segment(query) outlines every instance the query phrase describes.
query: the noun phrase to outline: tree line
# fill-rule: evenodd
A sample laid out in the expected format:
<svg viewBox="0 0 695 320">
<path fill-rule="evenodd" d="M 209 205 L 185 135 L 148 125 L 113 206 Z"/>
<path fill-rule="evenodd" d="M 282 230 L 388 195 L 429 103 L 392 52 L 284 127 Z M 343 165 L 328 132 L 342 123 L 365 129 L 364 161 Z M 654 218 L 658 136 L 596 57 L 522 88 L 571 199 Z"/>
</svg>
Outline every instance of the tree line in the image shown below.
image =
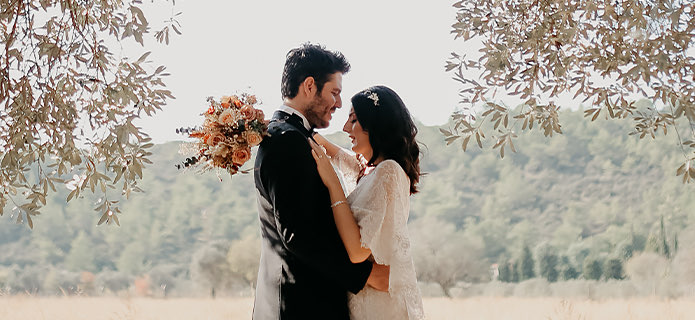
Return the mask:
<svg viewBox="0 0 695 320">
<path fill-rule="evenodd" d="M 424 145 L 422 191 L 412 198 L 409 224 L 413 254 L 420 281 L 437 283 L 447 292 L 461 283 L 510 282 L 542 277 L 550 281 L 572 279 L 625 279 L 631 277 L 630 260 L 651 252 L 667 261 L 681 261 L 676 257 L 683 254 L 678 242 L 692 219 L 693 185 L 684 185 L 671 172 L 679 156 L 669 136 L 656 137 L 654 143 L 638 143 L 638 138 L 622 134 L 631 127 L 629 122 L 607 121 L 585 122 L 581 110 L 560 112 L 564 133 L 551 139 L 532 132 L 518 137 L 523 141 L 518 150 L 502 159 L 495 150 L 467 150 L 445 144 L 438 126 L 419 126 L 418 140 Z M 130 199 L 111 198 L 121 206 L 120 224 L 95 226 L 93 208 L 104 200 L 86 193 L 68 204 L 64 202 L 70 192 L 66 185 L 58 185 L 55 195 L 48 198 L 40 222 L 31 230 L 24 224 L 17 224 L 10 204 L 5 207 L 0 238 L 0 288 L 11 293 L 29 292 L 43 294 L 78 292 L 101 294 L 136 290 L 151 295 L 228 294 L 253 291 L 258 248 L 256 197 L 251 174 L 230 177 L 177 171 L 174 166 L 180 159 L 177 141 L 152 147 L 151 164 L 145 167 L 141 187 L 145 192 L 130 195 Z M 345 146 L 347 139 L 340 133 L 331 137 Z"/>
</svg>

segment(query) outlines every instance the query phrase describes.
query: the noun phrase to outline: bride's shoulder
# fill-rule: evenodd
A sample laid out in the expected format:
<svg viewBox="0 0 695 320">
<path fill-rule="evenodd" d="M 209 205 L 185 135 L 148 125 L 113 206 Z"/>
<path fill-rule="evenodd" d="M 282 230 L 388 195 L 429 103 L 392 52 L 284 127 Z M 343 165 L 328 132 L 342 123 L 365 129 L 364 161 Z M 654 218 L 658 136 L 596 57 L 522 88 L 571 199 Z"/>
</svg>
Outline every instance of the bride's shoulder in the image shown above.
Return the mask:
<svg viewBox="0 0 695 320">
<path fill-rule="evenodd" d="M 379 172 L 383 175 L 394 175 L 399 177 L 403 177 L 408 178 L 405 172 L 401 166 L 398 162 L 392 159 L 388 159 L 381 162 L 376 166 L 375 171 Z"/>
</svg>

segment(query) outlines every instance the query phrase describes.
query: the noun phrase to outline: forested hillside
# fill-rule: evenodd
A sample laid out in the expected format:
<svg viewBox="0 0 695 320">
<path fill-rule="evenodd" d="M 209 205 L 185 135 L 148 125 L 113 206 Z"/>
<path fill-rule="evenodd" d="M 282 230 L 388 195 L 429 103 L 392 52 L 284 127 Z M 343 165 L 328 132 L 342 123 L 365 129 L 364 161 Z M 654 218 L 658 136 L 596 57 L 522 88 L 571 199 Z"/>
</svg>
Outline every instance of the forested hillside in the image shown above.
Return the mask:
<svg viewBox="0 0 695 320">
<path fill-rule="evenodd" d="M 649 141 L 626 135 L 631 130 L 627 121 L 586 121 L 580 111 L 563 111 L 561 117 L 563 134 L 549 139 L 535 133 L 524 135 L 514 142 L 518 153 L 509 153 L 501 160 L 496 150 L 480 151 L 472 142 L 465 153 L 457 143 L 447 146 L 438 127 L 420 126 L 419 140 L 425 145 L 422 161 L 424 175 L 420 192 L 412 198 L 410 226 L 416 263 L 422 281 L 439 282 L 444 289 L 458 281 L 483 282 L 490 280 L 489 267 L 494 263 L 501 265 L 499 280 L 514 281 L 506 266 L 520 271 L 524 248 L 529 247 L 536 262 L 531 264 L 532 276 L 516 275 L 518 280 L 540 276 L 548 278 L 546 256 L 555 256 L 553 264 L 561 279 L 572 279 L 569 269 L 577 271 L 575 277 L 581 277 L 588 261 L 627 260 L 639 251 L 654 251 L 670 259 L 677 253 L 679 237 L 695 217 L 695 186 L 682 184 L 673 171 L 683 157 L 672 134 Z M 220 176 L 177 171 L 174 165 L 183 158 L 178 152 L 179 143 L 173 142 L 155 147 L 141 187 L 146 192 L 134 194 L 123 202 L 119 225 L 96 225 L 99 218 L 93 210 L 99 199 L 88 196 L 65 205 L 68 189 L 62 186 L 34 221 L 34 230 L 16 222 L 9 205 L 0 221 L 0 288 L 13 293 L 26 291 L 44 294 L 72 291 L 94 294 L 132 289 L 144 294 L 185 295 L 194 292 L 228 292 L 242 290 L 255 280 L 254 264 L 257 260 L 257 220 L 255 191 L 251 175 Z M 445 280 L 430 269 L 463 269 Z M 331 137 L 345 145 L 346 137 L 339 132 Z"/>
</svg>

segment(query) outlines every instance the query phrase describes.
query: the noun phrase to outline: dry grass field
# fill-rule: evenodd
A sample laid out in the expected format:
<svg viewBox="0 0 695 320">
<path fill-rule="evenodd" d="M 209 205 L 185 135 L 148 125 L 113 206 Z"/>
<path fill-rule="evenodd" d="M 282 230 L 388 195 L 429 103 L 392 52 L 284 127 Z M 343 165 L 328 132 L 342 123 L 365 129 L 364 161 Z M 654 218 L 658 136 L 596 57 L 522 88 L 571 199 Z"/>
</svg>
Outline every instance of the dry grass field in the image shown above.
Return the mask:
<svg viewBox="0 0 695 320">
<path fill-rule="evenodd" d="M 534 299 L 516 298 L 488 298 L 483 297 L 462 299 L 426 298 L 424 304 L 429 320 L 452 319 L 555 319 L 563 320 L 596 319 L 642 319 L 646 320 L 663 319 L 695 319 L 695 300 L 668 300 L 646 299 L 595 301 L 581 300 L 565 300 L 554 298 L 538 298 Z M 15 320 L 45 319 L 58 320 L 144 319 L 149 320 L 192 319 L 249 319 L 252 306 L 252 298 L 196 299 L 159 299 L 137 298 L 128 299 L 116 298 L 38 298 L 17 296 L 13 297 L 0 297 L 0 319 Z"/>
</svg>

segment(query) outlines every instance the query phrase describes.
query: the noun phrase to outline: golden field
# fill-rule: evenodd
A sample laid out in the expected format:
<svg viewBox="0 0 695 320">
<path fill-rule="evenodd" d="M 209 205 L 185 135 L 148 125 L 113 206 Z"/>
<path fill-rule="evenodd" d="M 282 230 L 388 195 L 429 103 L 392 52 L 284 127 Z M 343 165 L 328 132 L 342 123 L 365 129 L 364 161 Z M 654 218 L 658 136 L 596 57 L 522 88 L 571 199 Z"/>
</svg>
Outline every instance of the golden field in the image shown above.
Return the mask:
<svg viewBox="0 0 695 320">
<path fill-rule="evenodd" d="M 253 303 L 252 298 L 227 298 L 213 299 L 176 298 L 168 299 L 132 298 L 97 298 L 83 297 L 51 298 L 19 296 L 0 296 L 0 319 L 15 320 L 45 319 L 56 320 L 144 319 L 151 320 L 190 319 L 249 319 Z M 642 319 L 646 320 L 661 319 L 695 319 L 695 300 L 675 300 L 641 299 L 596 301 L 584 300 L 565 300 L 557 298 L 496 298 L 480 297 L 463 299 L 425 298 L 424 304 L 428 318 L 432 320 L 447 319 L 560 319 L 564 320 L 585 319 Z"/>
</svg>

